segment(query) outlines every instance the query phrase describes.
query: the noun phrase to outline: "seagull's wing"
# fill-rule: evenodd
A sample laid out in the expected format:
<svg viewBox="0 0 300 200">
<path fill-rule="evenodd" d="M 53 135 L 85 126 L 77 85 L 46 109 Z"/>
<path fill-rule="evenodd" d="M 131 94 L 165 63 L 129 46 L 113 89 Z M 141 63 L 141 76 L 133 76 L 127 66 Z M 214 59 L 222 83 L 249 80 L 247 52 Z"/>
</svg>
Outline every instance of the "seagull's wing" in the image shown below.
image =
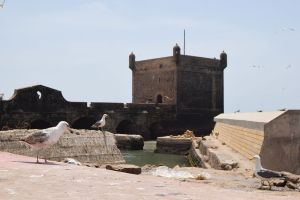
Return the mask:
<svg viewBox="0 0 300 200">
<path fill-rule="evenodd" d="M 98 121 L 90 127 L 94 128 L 98 128 L 101 124 L 101 120 Z"/>
<path fill-rule="evenodd" d="M 38 131 L 31 134 L 27 136 L 23 139 L 22 140 L 29 144 L 34 145 L 32 144 L 42 143 L 46 141 L 50 136 L 49 132 L 46 128 L 45 130 Z"/>
<path fill-rule="evenodd" d="M 261 170 L 257 172 L 258 175 L 263 178 L 278 178 L 282 177 L 282 174 L 279 172 L 274 171 L 265 169 L 263 170 Z"/>
</svg>

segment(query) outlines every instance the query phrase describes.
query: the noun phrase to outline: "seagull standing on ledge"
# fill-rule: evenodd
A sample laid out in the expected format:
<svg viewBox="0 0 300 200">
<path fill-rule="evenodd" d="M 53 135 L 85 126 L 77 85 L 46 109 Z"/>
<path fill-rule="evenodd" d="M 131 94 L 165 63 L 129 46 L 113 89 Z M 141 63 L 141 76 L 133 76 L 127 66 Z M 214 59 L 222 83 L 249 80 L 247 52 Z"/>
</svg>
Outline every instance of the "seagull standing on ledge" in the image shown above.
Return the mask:
<svg viewBox="0 0 300 200">
<path fill-rule="evenodd" d="M 105 119 L 107 119 L 105 118 L 109 116 L 107 114 L 103 114 L 102 118 L 90 127 L 95 128 L 97 128 L 99 131 L 99 128 L 102 132 L 102 128 L 105 126 L 106 122 Z"/>
<path fill-rule="evenodd" d="M 39 152 L 40 150 L 45 149 L 55 144 L 59 139 L 62 134 L 66 131 L 70 131 L 70 127 L 68 123 L 64 121 L 60 121 L 57 126 L 41 130 L 28 135 L 21 139 L 21 141 L 23 141 L 29 144 L 32 148 L 37 150 L 37 163 L 39 163 L 39 158 L 38 160 Z M 47 163 L 47 159 L 45 157 L 45 163 Z"/>
<path fill-rule="evenodd" d="M 271 186 L 270 180 L 278 178 L 283 178 L 283 177 L 282 173 L 275 171 L 270 170 L 263 168 L 261 164 L 261 160 L 259 155 L 255 155 L 253 158 L 255 159 L 255 173 L 256 177 L 260 178 L 261 180 L 261 187 L 259 188 L 262 188 L 264 181 L 267 181 L 269 186 L 270 191 L 271 189 L 272 184 Z"/>
</svg>

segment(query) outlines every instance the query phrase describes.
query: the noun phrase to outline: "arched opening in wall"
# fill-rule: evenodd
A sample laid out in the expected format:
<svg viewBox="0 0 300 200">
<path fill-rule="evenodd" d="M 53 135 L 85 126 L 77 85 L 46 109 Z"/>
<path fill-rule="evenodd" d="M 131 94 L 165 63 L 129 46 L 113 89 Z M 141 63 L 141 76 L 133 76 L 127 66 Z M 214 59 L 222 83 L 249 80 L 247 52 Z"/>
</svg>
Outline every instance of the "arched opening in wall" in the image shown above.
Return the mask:
<svg viewBox="0 0 300 200">
<path fill-rule="evenodd" d="M 116 129 L 116 132 L 122 134 L 136 134 L 138 133 L 137 126 L 136 124 L 129 120 L 124 120 L 120 122 Z"/>
<path fill-rule="evenodd" d="M 96 121 L 96 119 L 89 117 L 83 117 L 81 118 L 80 118 L 76 120 L 72 123 L 71 127 L 77 129 L 91 129 L 91 127 Z"/>
<path fill-rule="evenodd" d="M 150 132 L 150 135 L 151 139 L 155 139 L 158 137 L 172 135 L 177 135 L 183 133 L 186 129 L 181 130 L 180 127 L 181 126 L 178 121 L 170 120 L 172 121 L 161 121 L 152 123 L 149 128 Z"/>
<path fill-rule="evenodd" d="M 163 135 L 164 131 L 164 129 L 161 123 L 157 122 L 153 123 L 152 123 L 149 128 L 150 132 L 150 139 L 152 139 L 152 140 L 157 138 L 158 137 Z"/>
<path fill-rule="evenodd" d="M 30 123 L 30 128 L 33 129 L 43 129 L 51 127 L 51 124 L 48 122 L 47 121 L 38 119 L 39 120 L 35 120 Z"/>
<path fill-rule="evenodd" d="M 156 103 L 162 103 L 162 95 L 158 94 L 156 99 Z"/>
</svg>

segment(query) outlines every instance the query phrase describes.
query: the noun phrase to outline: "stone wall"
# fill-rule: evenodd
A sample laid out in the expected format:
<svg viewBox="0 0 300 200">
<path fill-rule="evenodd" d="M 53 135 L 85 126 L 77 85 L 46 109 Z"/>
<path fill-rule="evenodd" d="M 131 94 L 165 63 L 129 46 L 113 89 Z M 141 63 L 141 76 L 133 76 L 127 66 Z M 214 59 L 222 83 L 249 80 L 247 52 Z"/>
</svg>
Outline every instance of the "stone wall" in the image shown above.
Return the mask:
<svg viewBox="0 0 300 200">
<path fill-rule="evenodd" d="M 278 117 L 269 123 L 265 125 L 265 130 L 264 139 L 260 154 L 262 161 L 262 165 L 266 167 L 274 170 L 283 171 L 288 171 L 296 174 L 300 174 L 300 110 L 288 110 L 283 114 Z"/>
<path fill-rule="evenodd" d="M 255 155 L 259 155 L 262 145 L 264 138 L 264 132 L 262 129 L 261 131 L 253 129 L 245 128 L 240 126 L 236 126 L 223 123 L 217 122 L 214 128 L 213 132 L 219 140 L 220 140 L 233 149 L 237 151 L 244 156 L 250 159 Z"/>
<path fill-rule="evenodd" d="M 107 132 L 107 130 L 104 134 L 100 131 L 86 130 L 75 130 L 75 133 L 71 134 L 65 134 L 59 139 L 58 143 L 54 145 L 50 148 L 46 150 L 41 152 L 42 157 L 46 156 L 51 160 L 55 160 L 60 161 L 67 157 L 76 159 L 83 163 L 94 163 L 98 164 L 117 163 L 126 163 L 120 151 L 117 147 L 115 138 L 113 133 Z M 0 151 L 4 151 L 22 155 L 36 157 L 36 152 L 26 143 L 19 139 L 25 136 L 38 130 L 27 130 L 17 129 L 19 130 L 0 131 Z"/>
<path fill-rule="evenodd" d="M 159 94 L 162 98 L 162 102 L 160 103 L 176 104 L 176 76 L 177 78 L 176 71 L 176 66 L 173 60 L 173 57 L 164 57 L 164 58 L 144 60 L 145 61 L 139 61 L 135 62 L 135 69 L 131 71 L 133 74 L 132 78 L 133 82 L 132 85 L 133 103 L 145 103 L 147 102 L 152 103 L 156 103 Z"/>
<path fill-rule="evenodd" d="M 213 133 L 218 139 L 224 142 L 229 146 L 244 156 L 250 159 L 255 155 L 260 155 L 263 167 L 274 170 L 281 171 L 288 171 L 296 174 L 300 174 L 300 110 L 286 110 L 288 111 L 267 112 L 247 113 L 223 114 L 215 118 L 216 122 Z"/>
<path fill-rule="evenodd" d="M 196 57 L 192 56 L 180 56 L 180 61 L 178 65 L 177 72 L 177 79 L 178 83 L 177 88 L 177 95 L 178 109 L 180 113 L 181 109 L 184 113 L 184 109 L 193 108 L 208 112 L 215 112 L 218 114 L 223 112 L 224 105 L 223 104 L 224 99 L 223 94 L 223 69 L 220 65 L 220 61 L 216 59 L 212 59 Z"/>
<path fill-rule="evenodd" d="M 167 153 L 174 154 L 187 155 L 192 145 L 192 139 L 190 138 L 176 138 L 168 136 L 164 136 L 166 137 L 158 137 L 157 139 L 155 152 L 158 153 Z"/>
</svg>

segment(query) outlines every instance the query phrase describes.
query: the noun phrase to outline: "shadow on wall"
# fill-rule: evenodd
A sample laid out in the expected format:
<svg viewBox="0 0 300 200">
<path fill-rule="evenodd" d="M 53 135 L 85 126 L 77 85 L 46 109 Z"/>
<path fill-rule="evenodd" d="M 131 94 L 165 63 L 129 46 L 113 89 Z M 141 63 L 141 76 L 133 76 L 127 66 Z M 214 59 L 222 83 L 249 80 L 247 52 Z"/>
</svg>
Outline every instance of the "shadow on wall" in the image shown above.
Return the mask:
<svg viewBox="0 0 300 200">
<path fill-rule="evenodd" d="M 51 124 L 48 122 L 44 120 L 38 119 L 39 120 L 35 120 L 31 122 L 30 127 L 32 129 L 43 129 L 51 127 Z"/>
<path fill-rule="evenodd" d="M 71 126 L 72 128 L 77 129 L 92 129 L 91 127 L 96 121 L 96 119 L 89 117 L 84 117 L 80 118 L 73 122 L 73 124 Z"/>
<path fill-rule="evenodd" d="M 116 129 L 116 133 L 125 134 L 140 134 L 137 132 L 139 132 L 136 124 L 133 122 L 129 120 L 124 120 L 120 122 Z"/>
</svg>

